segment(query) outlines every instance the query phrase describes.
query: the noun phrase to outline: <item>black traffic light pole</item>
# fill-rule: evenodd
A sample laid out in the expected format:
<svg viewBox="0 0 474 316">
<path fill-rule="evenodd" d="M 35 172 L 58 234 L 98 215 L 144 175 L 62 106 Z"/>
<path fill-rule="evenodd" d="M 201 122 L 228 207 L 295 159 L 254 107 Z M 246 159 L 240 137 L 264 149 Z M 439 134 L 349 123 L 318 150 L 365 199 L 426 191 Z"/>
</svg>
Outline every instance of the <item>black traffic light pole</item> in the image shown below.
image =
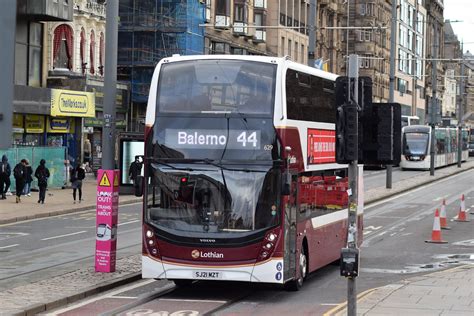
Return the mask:
<svg viewBox="0 0 474 316">
<path fill-rule="evenodd" d="M 356 117 L 354 129 L 356 134 L 355 148 L 356 158 L 349 163 L 348 173 L 349 177 L 348 220 L 347 246 L 350 250 L 357 251 L 357 220 L 358 190 L 358 162 L 357 158 L 358 148 L 357 136 L 358 130 L 358 114 Z M 353 54 L 349 56 L 349 71 L 348 75 L 349 79 L 348 90 L 348 94 L 349 102 L 351 99 L 358 103 L 358 96 L 359 64 L 357 55 Z M 349 316 L 355 316 L 357 313 L 356 275 L 352 277 L 348 277 L 348 289 L 347 293 L 348 307 L 347 312 Z M 351 91 L 351 86 L 354 89 Z"/>
<path fill-rule="evenodd" d="M 5 66 L 2 67 L 2 74 L 0 77 L 0 95 L 2 99 L 2 103 L 0 106 L 0 136 L 0 149 L 6 149 L 11 147 L 12 124 L 13 110 L 14 81 L 15 49 L 16 12 L 17 5 L 15 0 L 4 0 L 2 3 L 3 7 L 0 11 L 0 42 L 2 43 L 2 47 L 0 50 L 0 58 Z"/>
</svg>

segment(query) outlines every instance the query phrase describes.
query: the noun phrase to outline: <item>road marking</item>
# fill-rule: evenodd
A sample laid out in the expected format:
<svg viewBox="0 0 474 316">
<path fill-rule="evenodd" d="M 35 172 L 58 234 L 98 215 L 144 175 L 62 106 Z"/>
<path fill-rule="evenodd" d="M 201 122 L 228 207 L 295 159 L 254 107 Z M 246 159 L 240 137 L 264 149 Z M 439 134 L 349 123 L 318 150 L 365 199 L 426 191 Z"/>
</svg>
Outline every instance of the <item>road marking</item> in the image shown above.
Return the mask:
<svg viewBox="0 0 474 316">
<path fill-rule="evenodd" d="M 383 227 L 384 226 L 375 226 L 377 227 L 373 226 L 369 226 L 364 229 L 366 229 L 377 230 Z"/>
<path fill-rule="evenodd" d="M 0 249 L 5 249 L 14 247 L 20 245 L 18 244 L 14 244 L 12 245 L 4 246 L 0 247 Z"/>
<path fill-rule="evenodd" d="M 179 299 L 163 298 L 159 298 L 159 300 L 168 301 L 188 302 L 197 302 L 214 303 L 219 303 L 224 304 L 228 302 L 228 301 L 217 300 L 213 300 L 191 299 Z"/>
<path fill-rule="evenodd" d="M 135 296 L 114 296 L 110 298 L 119 299 L 133 299 L 131 300 L 136 299 L 138 298 Z"/>
<path fill-rule="evenodd" d="M 336 303 L 322 303 L 319 305 L 326 306 L 337 306 L 340 304 Z"/>
<path fill-rule="evenodd" d="M 116 294 L 137 288 L 138 287 L 144 286 L 153 282 L 157 281 L 153 279 L 147 279 L 146 281 L 142 282 L 138 281 L 139 283 L 128 286 L 120 287 L 117 289 L 102 295 L 88 299 L 86 298 L 82 301 L 79 303 L 68 306 L 49 314 L 50 315 L 59 315 L 63 313 L 68 311 L 73 310 L 86 305 L 100 300 L 106 298 L 113 298 L 115 294 Z"/>
<path fill-rule="evenodd" d="M 55 239 L 63 237 L 71 236 L 81 234 L 86 232 L 88 231 L 80 231 L 78 232 L 67 234 L 56 236 L 45 238 L 40 240 L 44 241 L 48 240 Z"/>
<path fill-rule="evenodd" d="M 0 240 L 5 240 L 11 238 L 24 236 L 28 236 L 30 234 L 26 233 L 24 233 L 18 232 L 20 233 L 10 232 L 4 232 L 6 233 L 0 232 Z"/>
<path fill-rule="evenodd" d="M 126 225 L 129 224 L 133 223 L 140 222 L 140 220 L 134 220 L 132 221 L 126 222 L 118 224 L 118 226 Z"/>
</svg>

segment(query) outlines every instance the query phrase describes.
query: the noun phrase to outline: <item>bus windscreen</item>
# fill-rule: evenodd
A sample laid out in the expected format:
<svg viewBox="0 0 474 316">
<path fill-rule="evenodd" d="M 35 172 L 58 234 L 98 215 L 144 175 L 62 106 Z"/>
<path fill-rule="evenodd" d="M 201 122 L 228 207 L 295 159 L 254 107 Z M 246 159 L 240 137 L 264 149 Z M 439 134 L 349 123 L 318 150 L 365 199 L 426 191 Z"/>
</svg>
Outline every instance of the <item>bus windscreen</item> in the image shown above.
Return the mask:
<svg viewBox="0 0 474 316">
<path fill-rule="evenodd" d="M 274 101 L 276 73 L 277 65 L 265 63 L 233 60 L 195 60 L 193 61 L 183 61 L 163 64 L 160 71 L 157 96 L 157 108 L 159 113 L 205 113 L 234 112 L 248 114 L 271 115 Z"/>
<path fill-rule="evenodd" d="M 278 211 L 278 201 L 280 174 L 277 169 L 244 170 L 228 170 L 216 168 L 212 166 L 200 167 L 193 165 L 189 165 L 185 168 L 176 167 L 172 168 L 157 164 L 152 164 L 153 175 L 149 191 L 148 206 L 148 221 L 157 227 L 172 232 L 217 233 L 248 232 L 277 225 L 280 220 Z"/>
</svg>

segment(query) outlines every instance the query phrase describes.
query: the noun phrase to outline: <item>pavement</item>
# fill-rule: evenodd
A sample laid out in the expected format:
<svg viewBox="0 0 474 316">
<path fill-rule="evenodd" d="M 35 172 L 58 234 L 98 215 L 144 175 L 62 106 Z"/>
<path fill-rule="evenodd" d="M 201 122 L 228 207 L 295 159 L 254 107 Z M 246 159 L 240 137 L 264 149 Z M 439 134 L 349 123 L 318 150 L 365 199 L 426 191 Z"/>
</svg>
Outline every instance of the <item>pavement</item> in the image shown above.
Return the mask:
<svg viewBox="0 0 474 316">
<path fill-rule="evenodd" d="M 358 295 L 358 315 L 474 315 L 474 266 L 463 266 L 452 269 L 438 272 L 401 281 L 387 286 L 367 291 Z M 140 254 L 117 259 L 115 273 L 96 273 L 93 266 L 86 267 L 51 278 L 6 290 L 0 289 L 0 315 L 31 315 L 43 313 L 90 296 L 136 280 L 141 279 L 141 267 Z M 96 180 L 86 179 L 83 185 L 83 202 L 73 204 L 72 189 L 48 190 L 45 205 L 37 204 L 37 192 L 32 192 L 33 197 L 23 197 L 21 203 L 16 204 L 14 196 L 8 197 L 6 201 L 0 201 L 0 225 L 31 219 L 82 211 L 95 208 Z M 377 188 L 365 191 L 365 204 L 373 203 L 470 169 L 474 169 L 474 160 L 470 159 L 459 168 L 456 165 L 436 170 L 435 177 L 426 172 L 393 184 L 393 189 Z M 334 308 L 324 315 L 346 315 L 345 302 Z M 142 200 L 133 196 L 120 195 L 120 204 L 133 203 Z"/>
<path fill-rule="evenodd" d="M 21 203 L 16 203 L 15 195 L 7 196 L 7 200 L 0 200 L 0 225 L 20 221 L 44 217 L 59 215 L 93 209 L 96 207 L 97 183 L 93 176 L 88 174 L 86 178 L 83 182 L 82 193 L 82 197 L 83 201 L 78 201 L 74 203 L 72 192 L 72 188 L 58 189 L 52 189 L 48 188 L 44 204 L 37 204 L 38 200 L 39 192 L 31 192 L 31 196 L 21 196 Z M 142 198 L 138 198 L 132 195 L 122 195 L 118 198 L 121 205 L 142 201 Z"/>
</svg>

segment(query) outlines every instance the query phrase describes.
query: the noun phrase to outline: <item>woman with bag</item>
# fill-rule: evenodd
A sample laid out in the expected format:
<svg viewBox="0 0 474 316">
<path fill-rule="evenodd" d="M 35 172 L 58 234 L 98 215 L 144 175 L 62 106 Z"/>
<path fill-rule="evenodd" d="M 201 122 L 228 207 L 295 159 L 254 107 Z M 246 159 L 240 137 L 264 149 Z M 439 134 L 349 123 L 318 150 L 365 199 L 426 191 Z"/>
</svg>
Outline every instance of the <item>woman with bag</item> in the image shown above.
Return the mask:
<svg viewBox="0 0 474 316">
<path fill-rule="evenodd" d="M 45 165 L 45 160 L 41 158 L 40 163 L 35 172 L 35 176 L 38 180 L 39 194 L 39 198 L 38 203 L 40 203 L 44 204 L 45 196 L 46 195 L 47 181 L 50 176 L 49 170 L 48 169 Z"/>
<path fill-rule="evenodd" d="M 85 177 L 85 171 L 79 163 L 78 163 L 76 167 L 75 168 L 71 170 L 71 175 L 70 180 L 72 184 L 74 204 L 76 203 L 76 192 L 78 189 L 79 193 L 79 204 L 82 200 L 82 181 Z"/>
</svg>

